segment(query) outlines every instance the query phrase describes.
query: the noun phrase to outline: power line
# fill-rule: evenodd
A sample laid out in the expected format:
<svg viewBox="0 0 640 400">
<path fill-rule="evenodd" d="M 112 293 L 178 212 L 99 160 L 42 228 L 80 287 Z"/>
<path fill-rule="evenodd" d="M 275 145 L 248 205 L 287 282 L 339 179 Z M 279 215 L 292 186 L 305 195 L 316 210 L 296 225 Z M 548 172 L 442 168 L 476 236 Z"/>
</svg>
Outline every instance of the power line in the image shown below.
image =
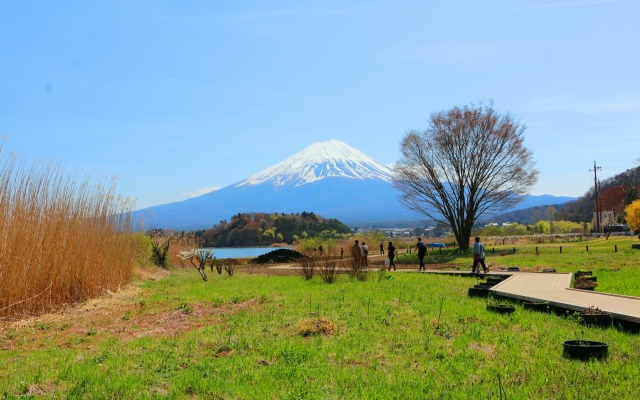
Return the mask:
<svg viewBox="0 0 640 400">
<path fill-rule="evenodd" d="M 598 167 L 594 159 L 594 165 L 593 170 L 589 170 L 594 172 L 594 180 L 595 202 L 595 220 L 594 233 L 600 233 L 600 227 L 601 223 L 600 218 L 600 211 L 601 207 L 598 188 L 597 171 L 602 169 L 599 165 Z"/>
</svg>

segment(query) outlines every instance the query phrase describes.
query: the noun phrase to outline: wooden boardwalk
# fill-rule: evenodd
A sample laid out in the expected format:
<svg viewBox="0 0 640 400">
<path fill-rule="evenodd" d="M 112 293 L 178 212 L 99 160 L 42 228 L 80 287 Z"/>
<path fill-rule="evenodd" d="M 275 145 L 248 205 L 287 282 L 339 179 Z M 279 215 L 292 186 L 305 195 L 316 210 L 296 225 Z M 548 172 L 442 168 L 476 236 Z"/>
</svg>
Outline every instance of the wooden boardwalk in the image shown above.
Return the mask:
<svg viewBox="0 0 640 400">
<path fill-rule="evenodd" d="M 640 327 L 640 297 L 635 297 L 587 290 L 575 289 L 571 288 L 572 273 L 557 273 L 506 271 L 490 271 L 486 276 L 509 276 L 489 290 L 494 295 L 532 302 L 546 302 L 552 307 L 577 311 L 581 311 L 590 307 L 596 307 L 611 314 L 613 319 L 630 322 Z M 430 270 L 419 272 L 413 268 L 409 269 L 404 268 L 397 271 L 465 276 L 472 275 L 470 271 Z M 285 270 L 291 273 L 299 273 L 301 267 L 291 264 L 292 265 L 267 267 L 269 271 Z M 347 270 L 339 269 L 337 273 L 343 273 Z"/>
<path fill-rule="evenodd" d="M 510 277 L 494 286 L 490 290 L 492 294 L 527 301 L 541 301 L 548 302 L 550 306 L 580 311 L 592 306 L 608 312 L 616 319 L 640 324 L 640 297 L 636 297 L 570 288 L 572 273 L 509 272 Z"/>
</svg>

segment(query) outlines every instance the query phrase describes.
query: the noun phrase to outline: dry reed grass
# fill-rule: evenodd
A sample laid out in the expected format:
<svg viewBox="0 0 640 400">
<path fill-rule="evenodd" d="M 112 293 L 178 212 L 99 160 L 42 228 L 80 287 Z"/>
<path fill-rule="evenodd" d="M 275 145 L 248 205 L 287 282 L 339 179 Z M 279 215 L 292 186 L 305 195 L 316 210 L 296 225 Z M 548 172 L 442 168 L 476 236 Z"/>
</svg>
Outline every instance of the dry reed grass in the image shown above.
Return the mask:
<svg viewBox="0 0 640 400">
<path fill-rule="evenodd" d="M 108 188 L 85 178 L 65 176 L 57 165 L 36 163 L 28 166 L 24 160 L 19 161 L 12 155 L 3 157 L 0 148 L 0 317 L 13 319 L 39 314 L 57 309 L 63 305 L 77 303 L 97 296 L 106 291 L 114 291 L 129 282 L 136 255 L 136 247 L 132 240 L 130 215 L 133 205 L 131 201 L 114 194 L 114 180 Z"/>
</svg>

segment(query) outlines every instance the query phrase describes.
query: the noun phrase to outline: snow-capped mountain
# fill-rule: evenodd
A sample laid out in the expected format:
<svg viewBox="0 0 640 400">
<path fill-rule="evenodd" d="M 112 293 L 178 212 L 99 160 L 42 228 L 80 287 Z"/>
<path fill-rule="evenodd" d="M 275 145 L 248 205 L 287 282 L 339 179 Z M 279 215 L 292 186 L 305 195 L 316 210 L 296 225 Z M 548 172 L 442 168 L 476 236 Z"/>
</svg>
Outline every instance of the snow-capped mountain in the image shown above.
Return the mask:
<svg viewBox="0 0 640 400">
<path fill-rule="evenodd" d="M 293 185 L 298 186 L 314 182 L 331 177 L 336 177 L 352 179 L 380 179 L 390 183 L 392 179 L 392 171 L 387 167 L 379 163 L 362 152 L 340 141 L 332 139 L 324 142 L 317 142 L 285 160 L 250 177 L 233 186 L 238 187 L 249 185 L 257 185 L 267 182 L 276 187 L 287 185 Z"/>
<path fill-rule="evenodd" d="M 325 218 L 335 218 L 350 226 L 383 226 L 427 223 L 425 216 L 409 210 L 400 205 L 398 198 L 399 194 L 392 184 L 392 171 L 355 148 L 336 140 L 315 143 L 283 161 L 246 179 L 213 192 L 183 201 L 146 208 L 133 213 L 134 220 L 140 229 L 161 228 L 174 228 L 180 230 L 193 230 L 208 229 L 223 220 L 230 220 L 233 215 L 246 212 L 289 213 L 313 212 Z M 528 196 L 524 203 L 535 205 L 535 196 Z"/>
<path fill-rule="evenodd" d="M 223 220 L 228 220 L 237 213 L 250 212 L 273 212 L 288 213 L 313 212 L 326 218 L 335 218 L 349 225 L 377 224 L 396 221 L 419 221 L 425 218 L 400 206 L 397 198 L 398 194 L 392 185 L 392 170 L 351 146 L 337 140 L 330 140 L 313 144 L 283 161 L 234 184 L 204 195 L 178 202 L 155 206 L 134 212 L 134 218 L 143 223 L 144 228 L 174 228 L 182 230 L 208 229 Z"/>
</svg>

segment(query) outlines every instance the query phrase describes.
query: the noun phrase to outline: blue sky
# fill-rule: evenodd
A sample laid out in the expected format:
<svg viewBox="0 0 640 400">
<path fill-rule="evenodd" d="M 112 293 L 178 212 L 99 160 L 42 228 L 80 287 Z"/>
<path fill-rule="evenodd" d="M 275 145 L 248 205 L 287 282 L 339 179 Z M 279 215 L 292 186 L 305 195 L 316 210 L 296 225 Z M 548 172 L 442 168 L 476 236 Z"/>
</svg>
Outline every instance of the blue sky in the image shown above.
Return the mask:
<svg viewBox="0 0 640 400">
<path fill-rule="evenodd" d="M 2 154 L 10 152 L 31 161 L 55 162 L 68 171 L 101 179 L 117 176 L 117 192 L 137 200 L 137 208 L 182 200 L 208 189 L 227 186 L 277 163 L 317 141 L 339 139 L 387 165 L 399 159 L 399 142 L 408 130 L 426 128 L 430 114 L 457 106 L 493 103 L 498 112 L 509 113 L 527 127 L 525 145 L 533 151 L 541 176 L 531 193 L 579 197 L 593 185 L 592 162 L 597 161 L 602 179 L 636 166 L 640 153 L 640 2 L 632 0 L 430 1 L 135 1 L 0 1 L 0 135 L 4 136 Z"/>
</svg>

